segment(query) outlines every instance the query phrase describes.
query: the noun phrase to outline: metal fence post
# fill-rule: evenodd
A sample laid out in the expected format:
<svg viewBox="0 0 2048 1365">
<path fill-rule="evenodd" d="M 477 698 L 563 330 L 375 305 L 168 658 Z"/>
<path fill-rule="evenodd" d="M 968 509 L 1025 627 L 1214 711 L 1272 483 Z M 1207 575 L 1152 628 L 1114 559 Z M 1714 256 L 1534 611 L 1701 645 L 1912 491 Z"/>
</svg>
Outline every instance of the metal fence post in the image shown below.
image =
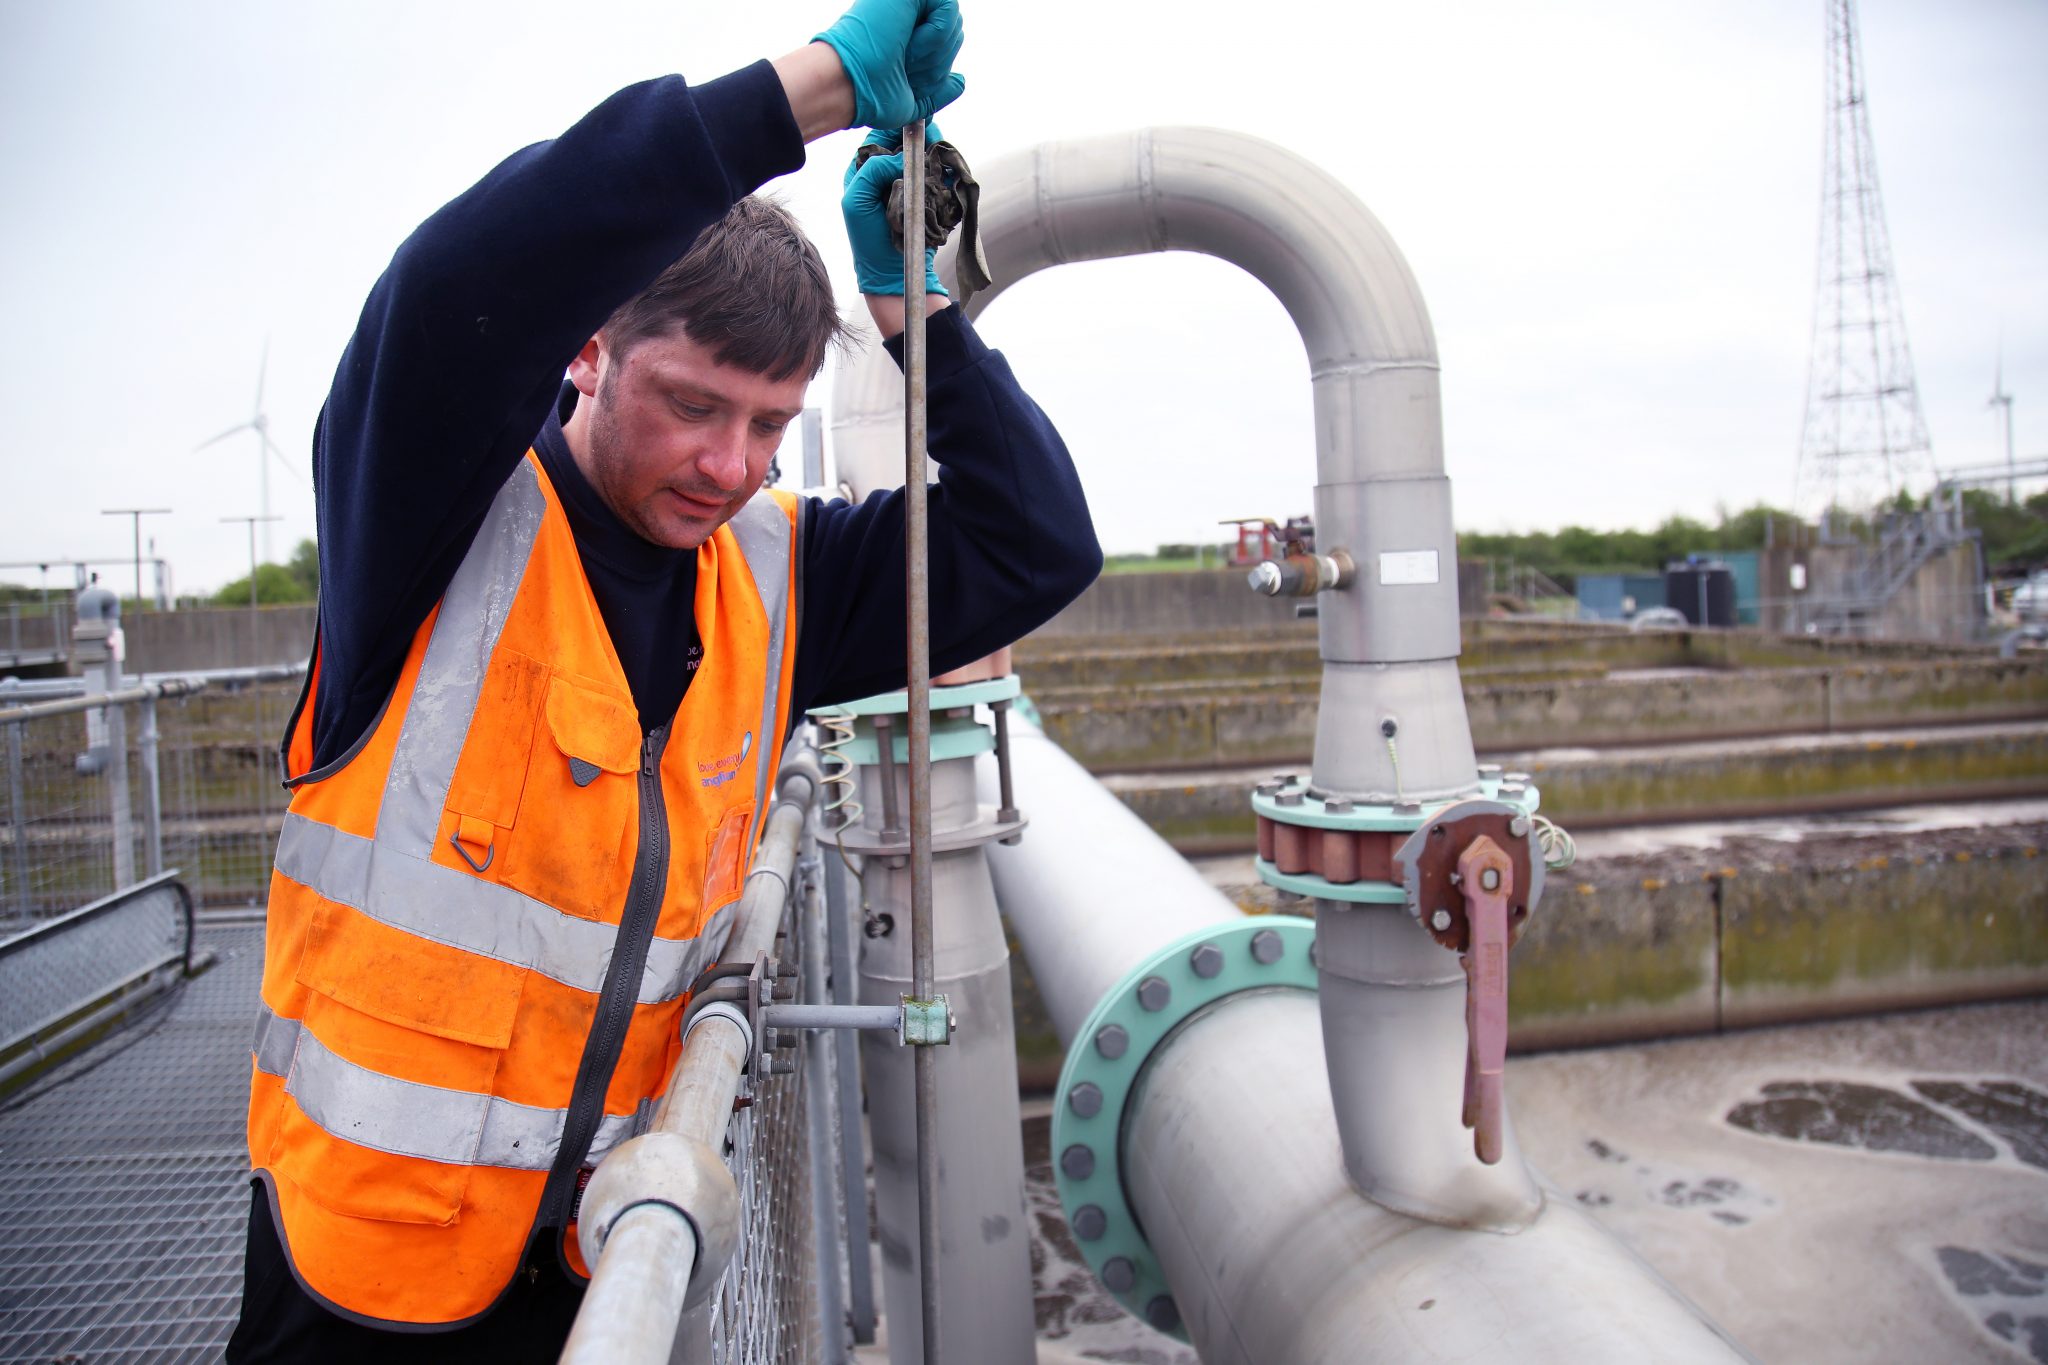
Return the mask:
<svg viewBox="0 0 2048 1365">
<path fill-rule="evenodd" d="M 838 1030 L 817 1030 L 803 1040 L 804 1100 L 814 1230 L 820 1338 L 830 1361 L 846 1360 L 851 1349 L 843 1267 L 850 1259 L 850 1249 L 843 1243 L 844 1225 L 838 1215 L 838 1170 L 832 1138 L 836 1119 L 832 1098 L 835 1054 L 852 1040 L 840 1039 Z M 804 1004 L 824 1006 L 828 1001 L 830 962 L 826 903 L 820 893 L 822 865 L 816 841 L 807 833 L 799 855 L 795 912 L 801 939 L 801 991 Z"/>
<path fill-rule="evenodd" d="M 124 889 L 135 882 L 133 816 L 128 765 L 125 705 L 109 702 L 104 709 L 109 749 L 108 781 L 113 845 L 112 869 L 115 890 Z"/>
<path fill-rule="evenodd" d="M 13 722 L 8 725 L 10 824 L 14 854 L 13 904 L 16 917 L 26 920 L 30 914 L 28 844 L 26 825 L 23 762 L 23 722 Z"/>
<path fill-rule="evenodd" d="M 160 788 L 159 735 L 156 697 L 151 695 L 142 700 L 142 728 L 139 745 L 139 754 L 143 776 L 145 870 L 147 876 L 156 876 L 164 870 L 161 786 Z"/>
<path fill-rule="evenodd" d="M 859 1045 L 851 1039 L 835 1039 L 836 1083 L 833 1088 L 837 1106 L 847 1254 L 850 1326 L 856 1344 L 867 1345 L 875 1341 L 876 1315 L 869 1247 Z M 858 1002 L 858 977 L 852 938 L 852 917 L 860 912 L 857 900 L 846 895 L 846 879 L 852 875 L 835 847 L 822 849 L 830 966 L 829 988 L 832 1004 L 847 1006 Z"/>
</svg>

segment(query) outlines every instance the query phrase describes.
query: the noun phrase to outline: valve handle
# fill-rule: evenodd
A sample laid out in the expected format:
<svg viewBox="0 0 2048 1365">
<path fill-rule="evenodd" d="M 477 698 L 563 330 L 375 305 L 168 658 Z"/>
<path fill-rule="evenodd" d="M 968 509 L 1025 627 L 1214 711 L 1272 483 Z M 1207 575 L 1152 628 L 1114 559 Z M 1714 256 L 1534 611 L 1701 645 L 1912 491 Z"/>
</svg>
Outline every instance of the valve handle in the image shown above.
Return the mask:
<svg viewBox="0 0 2048 1365">
<path fill-rule="evenodd" d="M 1462 1119 L 1464 1126 L 1473 1130 L 1475 1154 L 1483 1164 L 1497 1164 L 1503 1149 L 1504 1071 L 1508 1018 L 1508 962 L 1510 943 L 1510 899 L 1514 890 L 1514 864 L 1507 852 L 1483 833 L 1458 858 L 1459 888 L 1464 900 L 1467 935 L 1460 962 L 1467 976 L 1466 1016 L 1468 1047 Z"/>
</svg>

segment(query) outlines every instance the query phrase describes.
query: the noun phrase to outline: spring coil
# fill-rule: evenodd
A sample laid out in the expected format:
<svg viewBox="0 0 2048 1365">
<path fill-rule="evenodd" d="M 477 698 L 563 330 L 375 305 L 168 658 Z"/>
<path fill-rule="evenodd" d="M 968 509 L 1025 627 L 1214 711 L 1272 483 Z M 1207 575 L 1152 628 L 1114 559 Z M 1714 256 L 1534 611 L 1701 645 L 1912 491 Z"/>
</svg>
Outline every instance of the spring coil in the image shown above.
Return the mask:
<svg viewBox="0 0 2048 1365">
<path fill-rule="evenodd" d="M 856 738 L 854 715 L 846 712 L 818 712 L 813 717 L 821 728 L 822 734 L 816 745 L 823 771 L 823 785 L 829 796 L 820 809 L 827 816 L 838 814 L 840 818 L 831 823 L 833 828 L 841 829 L 858 821 L 864 813 L 864 807 L 858 799 L 858 767 L 844 751 Z"/>
<path fill-rule="evenodd" d="M 1546 867 L 1551 870 L 1561 870 L 1572 865 L 1576 858 L 1576 845 L 1571 835 L 1545 816 L 1533 815 L 1531 821 Z"/>
</svg>

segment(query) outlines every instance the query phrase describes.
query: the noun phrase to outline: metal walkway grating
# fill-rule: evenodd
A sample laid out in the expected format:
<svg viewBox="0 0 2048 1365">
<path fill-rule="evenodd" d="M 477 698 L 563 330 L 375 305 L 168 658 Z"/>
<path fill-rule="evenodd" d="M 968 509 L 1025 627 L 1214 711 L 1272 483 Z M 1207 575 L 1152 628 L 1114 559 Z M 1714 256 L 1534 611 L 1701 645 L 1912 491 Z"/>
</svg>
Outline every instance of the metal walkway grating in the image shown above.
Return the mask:
<svg viewBox="0 0 2048 1365">
<path fill-rule="evenodd" d="M 216 1360 L 238 1312 L 248 1199 L 243 1129 L 247 1097 L 249 1037 L 260 984 L 262 932 L 259 927 L 202 928 L 200 944 L 218 954 L 216 965 L 145 1016 L 33 1084 L 0 1112 L 0 1362 L 195 1362 Z"/>
</svg>

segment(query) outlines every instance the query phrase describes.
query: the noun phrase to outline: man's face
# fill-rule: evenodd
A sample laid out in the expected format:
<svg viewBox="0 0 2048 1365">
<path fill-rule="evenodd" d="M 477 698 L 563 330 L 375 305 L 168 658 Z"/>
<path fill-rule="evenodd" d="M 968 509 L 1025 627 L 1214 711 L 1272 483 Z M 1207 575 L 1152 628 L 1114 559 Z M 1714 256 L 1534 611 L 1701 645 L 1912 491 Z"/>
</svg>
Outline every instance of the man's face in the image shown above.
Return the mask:
<svg viewBox="0 0 2048 1365">
<path fill-rule="evenodd" d="M 571 421 L 571 448 L 585 476 L 619 519 L 644 540 L 673 549 L 695 549 L 758 491 L 787 425 L 798 416 L 808 381 L 801 373 L 781 381 L 716 362 L 711 349 L 679 333 L 639 341 L 622 358 L 596 337 L 571 366 L 570 377 L 584 397 Z"/>
</svg>

